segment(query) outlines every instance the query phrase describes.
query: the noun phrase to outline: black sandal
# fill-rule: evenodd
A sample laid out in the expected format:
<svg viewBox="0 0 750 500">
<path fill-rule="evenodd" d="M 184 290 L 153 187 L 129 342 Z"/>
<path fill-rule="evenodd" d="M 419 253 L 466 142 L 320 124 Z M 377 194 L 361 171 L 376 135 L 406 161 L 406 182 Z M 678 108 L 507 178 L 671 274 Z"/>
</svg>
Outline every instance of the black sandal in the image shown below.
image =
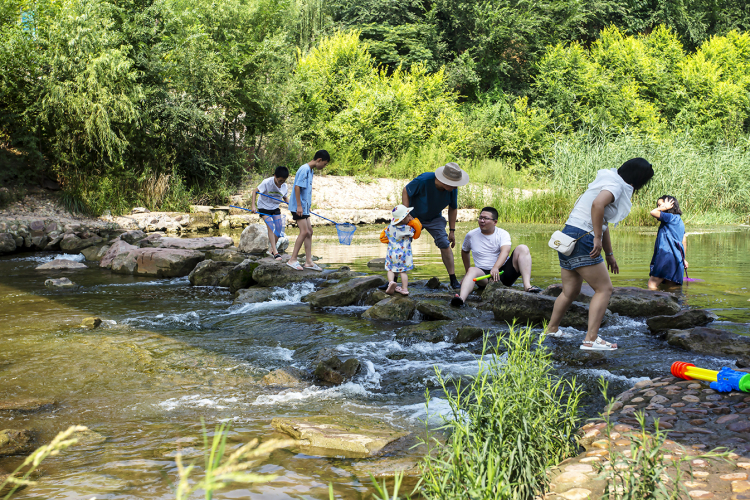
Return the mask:
<svg viewBox="0 0 750 500">
<path fill-rule="evenodd" d="M 459 308 L 464 305 L 464 302 L 458 294 L 455 294 L 453 298 L 451 299 L 450 304 L 451 306 Z"/>
<path fill-rule="evenodd" d="M 531 286 L 529 289 L 525 290 L 528 294 L 529 293 L 537 294 L 542 292 L 542 289 L 538 287 L 534 286 Z"/>
<path fill-rule="evenodd" d="M 277 253 L 273 255 L 273 258 L 276 260 L 282 260 L 282 256 L 278 253 Z"/>
</svg>

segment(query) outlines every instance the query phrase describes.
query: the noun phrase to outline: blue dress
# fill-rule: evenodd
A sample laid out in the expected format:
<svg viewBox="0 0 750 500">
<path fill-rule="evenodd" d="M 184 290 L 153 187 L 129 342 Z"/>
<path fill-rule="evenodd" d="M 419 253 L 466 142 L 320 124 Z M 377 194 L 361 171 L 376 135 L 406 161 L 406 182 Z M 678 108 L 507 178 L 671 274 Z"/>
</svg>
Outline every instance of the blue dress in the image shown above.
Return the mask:
<svg viewBox="0 0 750 500">
<path fill-rule="evenodd" d="M 661 224 L 658 230 L 653 255 L 650 266 L 650 276 L 665 279 L 681 285 L 683 283 L 684 265 L 683 261 L 684 259 L 682 244 L 685 232 L 685 227 L 680 215 L 661 212 L 660 217 Z"/>
</svg>

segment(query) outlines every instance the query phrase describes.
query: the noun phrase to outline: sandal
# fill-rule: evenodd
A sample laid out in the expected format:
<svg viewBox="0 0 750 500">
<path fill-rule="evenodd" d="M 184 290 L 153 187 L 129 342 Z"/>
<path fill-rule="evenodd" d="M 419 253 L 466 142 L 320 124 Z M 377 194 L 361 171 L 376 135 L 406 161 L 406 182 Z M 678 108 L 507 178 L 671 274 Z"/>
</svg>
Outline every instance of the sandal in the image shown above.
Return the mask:
<svg viewBox="0 0 750 500">
<path fill-rule="evenodd" d="M 318 271 L 322 271 L 322 267 L 321 269 L 317 264 L 313 264 L 312 266 L 304 266 L 304 269 L 309 270 Z"/>
<path fill-rule="evenodd" d="M 398 284 L 394 281 L 390 281 L 386 286 L 385 293 L 389 295 L 393 295 Z"/>
<path fill-rule="evenodd" d="M 537 294 L 542 292 L 542 289 L 538 287 L 534 286 L 532 286 L 525 290 L 525 292 L 530 293 Z"/>
<path fill-rule="evenodd" d="M 396 292 L 399 293 L 404 296 L 408 296 L 409 295 L 409 291 L 405 290 L 400 286 L 397 286 L 395 289 Z"/>
<path fill-rule="evenodd" d="M 459 308 L 464 305 L 464 302 L 458 294 L 455 294 L 453 298 L 451 299 L 450 304 L 451 306 Z"/>
<path fill-rule="evenodd" d="M 299 271 L 303 271 L 303 269 L 299 262 L 290 260 L 285 264 L 295 270 Z"/>
<path fill-rule="evenodd" d="M 282 260 L 282 256 L 278 253 L 277 253 L 273 255 L 273 258 L 276 260 Z"/>
<path fill-rule="evenodd" d="M 583 341 L 580 347 L 581 350 L 607 351 L 612 351 L 617 349 L 617 343 L 610 343 L 599 337 L 594 341 Z"/>
</svg>

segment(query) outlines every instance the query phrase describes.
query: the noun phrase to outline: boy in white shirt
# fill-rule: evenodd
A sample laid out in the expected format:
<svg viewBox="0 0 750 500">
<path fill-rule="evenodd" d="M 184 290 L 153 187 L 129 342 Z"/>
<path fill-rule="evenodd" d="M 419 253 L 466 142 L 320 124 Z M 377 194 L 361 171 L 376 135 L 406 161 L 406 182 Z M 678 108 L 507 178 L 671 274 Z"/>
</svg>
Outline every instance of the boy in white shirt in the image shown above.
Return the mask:
<svg viewBox="0 0 750 500">
<path fill-rule="evenodd" d="M 284 229 L 280 227 L 281 223 L 281 213 L 279 207 L 280 202 L 275 200 L 281 200 L 288 204 L 288 185 L 285 183 L 289 175 L 288 167 L 280 166 L 275 169 L 274 176 L 264 179 L 260 184 L 253 192 L 251 200 L 251 209 L 256 212 L 266 221 L 270 246 L 274 259 L 280 260 L 281 258 L 277 250 L 277 242 L 274 227 L 278 233 Z M 256 208 L 256 198 L 260 193 L 261 195 L 257 201 L 257 211 Z"/>
<path fill-rule="evenodd" d="M 512 286 L 519 277 L 523 279 L 524 291 L 538 294 L 542 290 L 530 284 L 530 276 L 532 264 L 529 250 L 526 245 L 519 245 L 510 253 L 511 239 L 509 232 L 497 227 L 498 212 L 492 207 L 486 207 L 481 210 L 478 220 L 479 227 L 468 232 L 462 245 L 461 254 L 465 269 L 465 275 L 461 284 L 460 294 L 456 294 L 451 301 L 451 306 L 460 307 L 474 288 L 474 278 L 491 274 L 491 281 L 499 281 L 506 286 Z M 473 253 L 475 266 L 471 267 L 470 253 Z M 486 286 L 486 281 L 482 280 L 476 283 L 481 287 Z"/>
</svg>

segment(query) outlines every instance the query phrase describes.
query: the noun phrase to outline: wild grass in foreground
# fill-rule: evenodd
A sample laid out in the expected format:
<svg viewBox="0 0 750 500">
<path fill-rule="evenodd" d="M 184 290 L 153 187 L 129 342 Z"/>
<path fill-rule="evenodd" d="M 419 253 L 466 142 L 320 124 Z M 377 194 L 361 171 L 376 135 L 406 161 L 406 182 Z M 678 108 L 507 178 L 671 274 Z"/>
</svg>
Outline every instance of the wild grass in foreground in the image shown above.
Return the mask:
<svg viewBox="0 0 750 500">
<path fill-rule="evenodd" d="M 428 499 L 529 499 L 546 491 L 548 486 L 547 468 L 576 453 L 577 447 L 574 435 L 579 423 L 579 407 L 582 391 L 575 381 L 560 379 L 553 374 L 549 350 L 542 345 L 543 338 L 529 328 L 518 328 L 513 326 L 502 343 L 507 353 L 498 345 L 491 345 L 486 336 L 478 366 L 478 373 L 468 380 L 446 378 L 436 366 L 437 377 L 451 407 L 452 415 L 441 429 L 449 435 L 444 444 L 432 437 L 427 444 L 430 449 L 422 465 L 423 476 L 419 485 L 420 493 Z"/>
</svg>

